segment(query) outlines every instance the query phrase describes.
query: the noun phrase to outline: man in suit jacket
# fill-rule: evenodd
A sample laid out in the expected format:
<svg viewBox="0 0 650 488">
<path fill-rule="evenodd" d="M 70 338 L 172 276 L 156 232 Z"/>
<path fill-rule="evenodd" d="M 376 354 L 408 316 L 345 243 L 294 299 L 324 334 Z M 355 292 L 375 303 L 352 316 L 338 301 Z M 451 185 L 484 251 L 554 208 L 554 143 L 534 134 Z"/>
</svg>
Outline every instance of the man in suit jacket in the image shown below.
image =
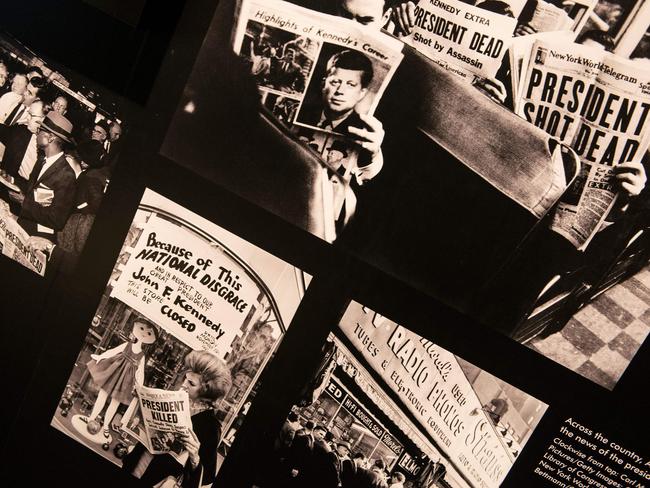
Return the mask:
<svg viewBox="0 0 650 488">
<path fill-rule="evenodd" d="M 345 49 L 330 57 L 326 65 L 325 75 L 321 83 L 321 99 L 319 104 L 309 105 L 302 109 L 298 117 L 299 122 L 346 135 L 350 134 L 349 127 L 366 128 L 355 108 L 366 96 L 374 75 L 372 63 L 369 58 L 362 53 L 354 50 Z"/>
<path fill-rule="evenodd" d="M 32 103 L 38 100 L 38 96 L 41 89 L 46 84 L 43 78 L 35 76 L 29 81 L 20 101 L 7 116 L 3 123 L 6 125 L 11 125 L 25 123 L 28 118 L 27 112 Z"/>
<path fill-rule="evenodd" d="M 360 185 L 378 174 L 384 164 L 381 150 L 384 134 L 381 122 L 372 116 L 360 114 L 356 109 L 359 104 L 366 96 L 374 75 L 372 63 L 368 57 L 361 52 L 345 49 L 332 56 L 327 62 L 325 76 L 322 81 L 320 103 L 303 106 L 297 116 L 297 122 L 347 136 L 359 150 L 357 162 L 358 169 L 368 167 L 365 175 L 355 178 Z"/>
<path fill-rule="evenodd" d="M 382 459 L 377 459 L 369 469 L 360 469 L 358 472 L 358 486 L 361 488 L 388 488 L 384 473 L 385 468 L 385 464 Z"/>
<path fill-rule="evenodd" d="M 4 171 L 15 179 L 16 186 L 25 189 L 38 157 L 37 139 L 36 134 L 43 120 L 43 103 L 38 99 L 29 106 L 25 123 L 8 126 L 0 123 L 0 140 L 5 146 L 1 167 Z"/>
<path fill-rule="evenodd" d="M 0 97 L 0 123 L 5 123 L 10 114 L 16 109 L 16 107 L 22 103 L 24 94 L 27 89 L 28 81 L 26 76 L 22 74 L 15 74 L 11 84 L 11 90 Z"/>
<path fill-rule="evenodd" d="M 113 168 L 121 152 L 122 146 L 121 133 L 122 135 L 122 127 L 116 120 L 110 124 L 107 139 L 103 142 L 105 154 L 103 158 L 103 165 Z"/>
<path fill-rule="evenodd" d="M 357 488 L 359 485 L 359 471 L 365 469 L 366 457 L 362 452 L 356 452 L 351 459 L 348 457 L 342 460 L 341 465 L 341 480 L 342 488 Z"/>
<path fill-rule="evenodd" d="M 303 429 L 297 431 L 290 449 L 287 461 L 290 476 L 298 481 L 295 486 L 301 486 L 303 480 L 308 478 L 313 451 L 314 441 L 313 433 L 314 425 L 313 421 L 308 421 Z"/>
<path fill-rule="evenodd" d="M 37 146 L 42 149 L 45 157 L 39 160 L 33 170 L 24 193 L 10 193 L 11 198 L 21 205 L 18 222 L 30 235 L 42 236 L 56 242 L 56 232 L 63 229 L 74 205 L 76 184 L 76 174 L 66 159 L 64 153 L 64 143 L 71 143 L 72 123 L 57 112 L 51 111 L 44 120 L 37 134 Z"/>
<path fill-rule="evenodd" d="M 271 73 L 276 88 L 283 91 L 295 91 L 300 92 L 304 89 L 305 79 L 301 66 L 294 62 L 295 52 L 293 49 L 288 49 L 284 54 L 283 58 L 278 60 L 272 58 L 271 65 Z"/>
<path fill-rule="evenodd" d="M 292 410 L 285 421 L 275 442 L 275 449 L 281 458 L 284 458 L 291 446 L 296 433 L 301 427 L 297 413 Z"/>
<path fill-rule="evenodd" d="M 338 488 L 340 481 L 340 462 L 335 452 L 333 452 L 327 440 L 327 430 L 323 425 L 319 425 L 314 430 L 314 442 L 312 452 L 311 466 L 309 470 L 307 479 L 303 481 L 303 485 L 315 488 Z"/>
</svg>

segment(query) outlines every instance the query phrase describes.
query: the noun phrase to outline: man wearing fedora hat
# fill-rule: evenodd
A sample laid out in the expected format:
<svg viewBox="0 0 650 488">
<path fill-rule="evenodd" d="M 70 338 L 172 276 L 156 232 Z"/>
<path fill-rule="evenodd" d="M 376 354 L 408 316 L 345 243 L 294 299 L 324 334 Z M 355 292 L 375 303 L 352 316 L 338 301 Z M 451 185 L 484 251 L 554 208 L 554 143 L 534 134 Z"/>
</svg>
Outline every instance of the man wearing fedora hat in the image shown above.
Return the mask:
<svg viewBox="0 0 650 488">
<path fill-rule="evenodd" d="M 351 148 L 343 141 L 335 138 L 327 149 L 327 154 L 326 159 L 332 170 L 336 171 L 343 176 L 347 171 L 345 165 L 345 161 L 349 154 L 348 152 Z"/>
<path fill-rule="evenodd" d="M 43 151 L 44 157 L 39 158 L 32 171 L 24 193 L 11 192 L 10 197 L 21 205 L 18 222 L 30 235 L 42 236 L 56 242 L 56 232 L 63 228 L 72 210 L 74 203 L 76 184 L 76 176 L 74 171 L 67 161 L 64 154 L 64 145 L 72 143 L 71 134 L 73 127 L 69 120 L 55 111 L 50 111 L 45 118 L 37 134 L 37 145 Z"/>
</svg>

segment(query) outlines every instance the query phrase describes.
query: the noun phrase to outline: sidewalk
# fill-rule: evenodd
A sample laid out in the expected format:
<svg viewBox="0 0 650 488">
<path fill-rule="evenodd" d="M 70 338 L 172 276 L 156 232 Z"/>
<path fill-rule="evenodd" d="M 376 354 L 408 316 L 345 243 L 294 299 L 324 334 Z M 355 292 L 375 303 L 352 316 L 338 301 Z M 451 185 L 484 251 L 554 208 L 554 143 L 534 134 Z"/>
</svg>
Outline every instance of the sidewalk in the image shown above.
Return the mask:
<svg viewBox="0 0 650 488">
<path fill-rule="evenodd" d="M 633 277 L 616 285 L 602 294 L 598 298 L 575 314 L 561 331 L 553 334 L 546 338 L 533 340 L 528 346 L 555 361 L 608 389 L 612 390 L 650 330 L 650 267 L 647 267 Z"/>
</svg>

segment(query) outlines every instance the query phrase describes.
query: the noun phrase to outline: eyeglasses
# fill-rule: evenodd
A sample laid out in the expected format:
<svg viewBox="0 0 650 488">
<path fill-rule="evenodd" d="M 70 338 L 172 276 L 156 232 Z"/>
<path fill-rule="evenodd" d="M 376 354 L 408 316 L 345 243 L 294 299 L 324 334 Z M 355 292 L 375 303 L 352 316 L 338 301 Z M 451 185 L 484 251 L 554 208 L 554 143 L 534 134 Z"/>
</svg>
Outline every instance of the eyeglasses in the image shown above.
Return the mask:
<svg viewBox="0 0 650 488">
<path fill-rule="evenodd" d="M 102 130 L 94 129 L 93 129 L 92 133 L 96 134 L 100 134 L 101 135 L 106 136 L 106 132 Z"/>
</svg>

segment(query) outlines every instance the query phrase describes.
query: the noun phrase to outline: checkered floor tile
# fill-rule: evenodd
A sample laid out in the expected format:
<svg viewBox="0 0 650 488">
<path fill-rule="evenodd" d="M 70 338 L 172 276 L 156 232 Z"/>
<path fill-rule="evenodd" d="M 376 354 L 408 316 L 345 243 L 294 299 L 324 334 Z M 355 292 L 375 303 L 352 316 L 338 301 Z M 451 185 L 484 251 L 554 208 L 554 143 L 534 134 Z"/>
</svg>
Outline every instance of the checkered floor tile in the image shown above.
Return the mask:
<svg viewBox="0 0 650 488">
<path fill-rule="evenodd" d="M 562 330 L 543 339 L 533 340 L 528 346 L 606 388 L 613 389 L 618 380 L 650 331 L 650 266 L 633 277 L 615 286 L 608 290 L 591 303 L 576 313 Z"/>
</svg>

